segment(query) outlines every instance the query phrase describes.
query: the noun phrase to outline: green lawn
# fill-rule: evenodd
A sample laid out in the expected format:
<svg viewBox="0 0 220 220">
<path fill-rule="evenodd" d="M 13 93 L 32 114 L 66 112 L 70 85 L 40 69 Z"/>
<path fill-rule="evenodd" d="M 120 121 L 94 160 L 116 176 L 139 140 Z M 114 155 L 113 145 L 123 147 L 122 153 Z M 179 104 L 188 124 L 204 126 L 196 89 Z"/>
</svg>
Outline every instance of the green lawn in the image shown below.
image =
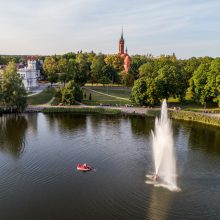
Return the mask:
<svg viewBox="0 0 220 220">
<path fill-rule="evenodd" d="M 86 83 L 85 86 L 94 87 L 98 87 L 96 86 L 100 87 L 104 87 L 103 84 L 99 83 L 93 83 L 95 84 L 90 83 Z M 122 85 L 120 84 L 115 84 L 109 83 L 111 84 L 105 84 L 105 86 L 118 87 L 122 87 Z"/>
<path fill-rule="evenodd" d="M 99 94 L 95 92 L 89 90 L 85 88 L 83 88 L 83 91 L 84 97 L 82 102 L 85 104 L 90 105 L 101 105 L 99 104 L 108 105 L 120 105 L 131 104 L 131 101 L 129 100 L 124 100 L 117 98 L 108 96 L 103 94 Z M 89 100 L 89 96 L 90 92 L 92 96 L 92 100 Z M 101 90 L 93 89 L 100 92 L 101 92 L 105 93 Z M 113 95 L 112 90 L 108 93 L 112 95 Z M 125 97 L 121 96 L 117 95 L 118 96 L 123 98 Z M 114 94 L 115 96 L 117 94 L 115 92 Z M 85 96 L 86 93 L 86 98 Z"/>
<path fill-rule="evenodd" d="M 44 90 L 41 93 L 31 96 L 27 98 L 28 105 L 34 105 L 47 104 L 54 96 L 55 92 L 55 88 L 48 88 Z"/>
<path fill-rule="evenodd" d="M 130 99 L 131 91 L 131 89 L 124 88 L 118 87 L 120 88 L 102 87 L 104 88 L 100 87 L 98 88 L 92 88 L 93 90 L 104 93 L 106 94 L 115 96 L 123 98 Z"/>
</svg>

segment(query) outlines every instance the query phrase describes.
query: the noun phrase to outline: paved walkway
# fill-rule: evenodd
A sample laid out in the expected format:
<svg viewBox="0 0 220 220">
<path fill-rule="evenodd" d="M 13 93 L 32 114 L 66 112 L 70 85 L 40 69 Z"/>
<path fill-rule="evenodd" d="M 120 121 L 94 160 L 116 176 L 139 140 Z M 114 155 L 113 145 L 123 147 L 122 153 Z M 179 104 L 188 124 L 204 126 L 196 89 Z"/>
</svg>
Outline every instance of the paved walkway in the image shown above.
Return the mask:
<svg viewBox="0 0 220 220">
<path fill-rule="evenodd" d="M 34 89 L 33 88 L 30 92 L 32 93 L 26 96 L 28 96 L 28 97 L 36 95 L 40 93 L 46 88 L 51 85 L 49 84 L 51 83 L 47 83 L 43 84 L 40 84 L 38 88 Z"/>
</svg>

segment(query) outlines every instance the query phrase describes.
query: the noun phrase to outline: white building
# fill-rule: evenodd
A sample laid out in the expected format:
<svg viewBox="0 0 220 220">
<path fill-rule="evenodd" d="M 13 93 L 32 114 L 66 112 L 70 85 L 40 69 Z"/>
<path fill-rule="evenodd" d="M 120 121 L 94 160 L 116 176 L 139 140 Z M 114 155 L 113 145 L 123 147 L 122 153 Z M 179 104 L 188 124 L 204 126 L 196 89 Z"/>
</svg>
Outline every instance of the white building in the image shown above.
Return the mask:
<svg viewBox="0 0 220 220">
<path fill-rule="evenodd" d="M 40 70 L 38 68 L 38 62 L 37 58 L 33 57 L 29 57 L 27 61 L 27 66 L 23 68 L 19 68 L 18 71 L 18 73 L 22 79 L 22 81 L 26 89 L 29 90 L 36 88 L 40 85 L 38 85 L 38 81 L 40 78 Z"/>
</svg>

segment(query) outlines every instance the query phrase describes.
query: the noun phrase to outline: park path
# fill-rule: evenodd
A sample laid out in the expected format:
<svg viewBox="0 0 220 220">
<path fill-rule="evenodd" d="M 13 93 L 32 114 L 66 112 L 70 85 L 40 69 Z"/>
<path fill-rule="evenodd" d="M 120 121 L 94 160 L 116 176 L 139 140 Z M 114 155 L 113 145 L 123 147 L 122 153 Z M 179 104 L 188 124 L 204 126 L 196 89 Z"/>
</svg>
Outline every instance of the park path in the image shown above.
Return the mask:
<svg viewBox="0 0 220 220">
<path fill-rule="evenodd" d="M 131 101 L 129 99 L 120 97 L 118 96 L 111 95 L 101 92 L 99 92 L 95 90 L 88 88 L 86 88 L 86 89 L 95 93 L 96 93 L 107 96 L 112 97 L 118 99 L 124 100 L 127 101 Z"/>
<path fill-rule="evenodd" d="M 40 84 L 39 87 L 36 88 L 31 90 L 32 93 L 27 95 L 29 97 L 34 96 L 40 93 L 46 88 L 50 85 L 50 83 L 46 83 L 44 84 Z"/>
</svg>

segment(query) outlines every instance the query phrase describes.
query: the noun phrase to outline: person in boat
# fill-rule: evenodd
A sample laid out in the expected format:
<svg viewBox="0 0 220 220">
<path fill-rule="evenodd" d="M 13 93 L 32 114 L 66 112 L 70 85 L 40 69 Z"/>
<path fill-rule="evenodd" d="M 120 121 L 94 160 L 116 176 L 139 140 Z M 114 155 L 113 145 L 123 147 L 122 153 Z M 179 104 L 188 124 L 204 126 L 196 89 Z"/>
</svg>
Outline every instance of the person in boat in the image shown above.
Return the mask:
<svg viewBox="0 0 220 220">
<path fill-rule="evenodd" d="M 160 179 L 160 178 L 156 173 L 153 177 L 154 182 L 155 181 L 159 181 Z"/>
<path fill-rule="evenodd" d="M 84 162 L 83 167 L 86 168 L 87 166 L 86 162 L 85 164 Z"/>
</svg>

